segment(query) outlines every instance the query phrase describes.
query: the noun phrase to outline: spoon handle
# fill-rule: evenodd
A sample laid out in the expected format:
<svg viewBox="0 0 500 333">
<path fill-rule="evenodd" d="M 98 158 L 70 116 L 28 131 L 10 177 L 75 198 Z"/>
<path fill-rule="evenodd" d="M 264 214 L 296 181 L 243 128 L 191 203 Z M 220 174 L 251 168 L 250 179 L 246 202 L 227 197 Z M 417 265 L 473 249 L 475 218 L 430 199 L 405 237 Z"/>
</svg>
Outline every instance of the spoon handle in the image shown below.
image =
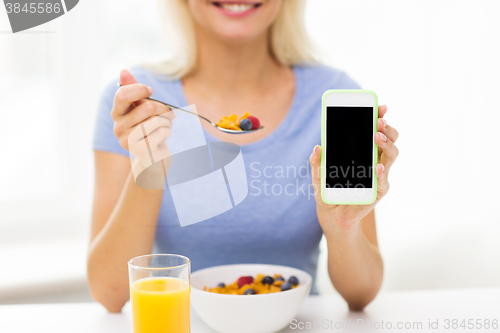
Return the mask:
<svg viewBox="0 0 500 333">
<path fill-rule="evenodd" d="M 147 99 L 160 103 L 169 107 L 172 109 L 174 109 L 179 110 L 192 115 L 197 116 L 202 119 L 210 123 L 214 126 L 216 126 L 216 124 L 211 121 L 203 116 L 200 115 L 194 112 L 183 109 L 167 103 L 151 98 L 147 98 Z"/>
<path fill-rule="evenodd" d="M 219 127 L 214 123 L 205 117 L 198 114 L 194 112 L 183 109 L 167 103 L 151 98 L 145 98 L 153 101 L 154 101 L 167 106 L 171 108 L 185 112 L 198 117 L 208 122 L 213 126 L 217 128 Z M 117 86 L 119 87 L 123 86 L 119 83 L 117 83 Z"/>
</svg>

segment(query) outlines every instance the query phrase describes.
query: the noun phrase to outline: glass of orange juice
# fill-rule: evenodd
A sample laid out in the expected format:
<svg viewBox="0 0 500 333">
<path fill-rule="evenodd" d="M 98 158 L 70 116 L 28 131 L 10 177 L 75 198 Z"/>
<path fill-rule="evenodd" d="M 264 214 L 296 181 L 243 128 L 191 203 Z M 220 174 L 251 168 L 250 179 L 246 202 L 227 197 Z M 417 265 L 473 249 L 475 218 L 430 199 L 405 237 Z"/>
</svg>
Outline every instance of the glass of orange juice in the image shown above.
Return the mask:
<svg viewBox="0 0 500 333">
<path fill-rule="evenodd" d="M 128 261 L 130 286 L 130 294 L 132 310 L 133 333 L 157 333 L 161 332 L 190 333 L 190 261 L 188 257 L 172 254 L 154 254 L 136 257 Z"/>
</svg>

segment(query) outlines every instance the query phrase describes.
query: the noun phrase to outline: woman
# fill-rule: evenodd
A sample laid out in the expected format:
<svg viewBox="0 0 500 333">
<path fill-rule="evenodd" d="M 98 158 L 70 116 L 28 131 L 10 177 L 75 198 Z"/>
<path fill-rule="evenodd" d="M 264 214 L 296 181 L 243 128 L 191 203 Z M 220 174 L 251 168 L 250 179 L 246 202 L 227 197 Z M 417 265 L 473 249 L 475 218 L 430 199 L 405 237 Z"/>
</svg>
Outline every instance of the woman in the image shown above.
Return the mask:
<svg viewBox="0 0 500 333">
<path fill-rule="evenodd" d="M 394 144 L 399 134 L 383 118 L 388 108 L 379 106 L 378 132 L 374 141 L 379 146 L 378 195 L 375 203 L 368 206 L 336 206 L 324 204 L 319 193 L 311 192 L 311 188 L 320 188 L 319 172 L 310 172 L 320 165 L 321 94 L 328 89 L 354 89 L 360 87 L 344 73 L 315 63 L 303 25 L 303 2 L 298 0 L 220 0 L 163 0 L 170 5 L 170 19 L 177 19 L 176 30 L 184 43 L 181 56 L 151 71 L 143 68 L 130 72 L 122 71 L 120 78 L 121 87 L 111 86 L 105 92 L 99 112 L 94 143 L 96 172 L 96 182 L 88 263 L 88 279 L 93 296 L 111 312 L 119 312 L 129 298 L 126 262 L 133 257 L 154 252 L 184 254 L 192 260 L 193 270 L 215 265 L 238 263 L 259 263 L 280 264 L 301 268 L 315 277 L 320 239 L 324 233 L 328 246 L 328 268 L 331 281 L 352 310 L 361 310 L 375 297 L 382 283 L 383 263 L 378 248 L 373 207 L 389 190 L 387 175 L 399 152 Z M 244 135 L 224 134 L 203 124 L 206 141 L 228 141 L 240 145 L 248 177 L 249 193 L 245 200 L 229 211 L 191 226 L 180 227 L 169 190 L 149 190 L 137 186 L 132 175 L 128 151 L 128 137 L 135 127 L 154 116 L 166 114 L 151 132 L 157 139 L 149 141 L 152 149 L 168 138 L 175 125 L 174 113 L 161 104 L 145 100 L 152 95 L 179 107 L 195 104 L 199 113 L 214 121 L 233 113 L 241 115 L 246 111 L 260 119 L 266 130 Z M 168 74 L 167 79 L 152 73 Z"/>
</svg>

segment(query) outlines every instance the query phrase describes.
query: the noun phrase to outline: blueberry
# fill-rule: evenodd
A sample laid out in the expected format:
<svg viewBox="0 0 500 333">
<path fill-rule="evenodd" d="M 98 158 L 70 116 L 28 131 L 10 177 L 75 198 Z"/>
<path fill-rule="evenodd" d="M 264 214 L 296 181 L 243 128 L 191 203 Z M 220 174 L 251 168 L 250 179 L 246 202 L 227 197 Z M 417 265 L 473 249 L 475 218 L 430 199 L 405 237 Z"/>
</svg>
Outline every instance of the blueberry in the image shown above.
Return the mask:
<svg viewBox="0 0 500 333">
<path fill-rule="evenodd" d="M 217 286 L 221 288 L 225 288 L 225 286 L 226 288 L 225 283 L 219 283 Z"/>
<path fill-rule="evenodd" d="M 252 123 L 249 119 L 245 118 L 246 119 L 242 119 L 239 124 L 241 130 L 251 130 L 252 128 Z"/>
<path fill-rule="evenodd" d="M 290 282 L 287 282 L 281 285 L 281 291 L 284 291 L 292 289 L 292 286 Z"/>
<path fill-rule="evenodd" d="M 262 280 L 262 284 L 266 284 L 271 285 L 274 283 L 274 279 L 270 276 L 265 276 Z"/>
<path fill-rule="evenodd" d="M 285 280 L 282 276 L 278 276 L 276 279 L 276 281 L 285 281 Z"/>
<path fill-rule="evenodd" d="M 288 281 L 291 284 L 295 286 L 299 284 L 298 278 L 294 276 L 291 276 Z"/>
<path fill-rule="evenodd" d="M 249 288 L 250 289 L 246 289 L 244 292 L 244 295 L 255 295 L 256 293 L 253 289 Z"/>
</svg>

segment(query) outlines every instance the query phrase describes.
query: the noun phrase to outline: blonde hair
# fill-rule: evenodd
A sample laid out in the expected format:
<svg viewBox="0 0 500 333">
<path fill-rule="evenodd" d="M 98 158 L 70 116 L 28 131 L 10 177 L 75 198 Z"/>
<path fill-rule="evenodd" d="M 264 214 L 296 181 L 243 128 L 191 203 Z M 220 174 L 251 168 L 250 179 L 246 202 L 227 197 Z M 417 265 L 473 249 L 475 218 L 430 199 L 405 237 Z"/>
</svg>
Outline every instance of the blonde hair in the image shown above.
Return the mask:
<svg viewBox="0 0 500 333">
<path fill-rule="evenodd" d="M 166 41 L 172 49 L 172 53 L 166 61 L 153 64 L 147 64 L 146 67 L 156 74 L 165 75 L 173 79 L 181 78 L 193 71 L 197 61 L 197 52 L 194 21 L 188 7 L 187 0 L 160 0 L 161 10 L 168 15 L 169 19 L 165 21 Z M 290 66 L 317 62 L 314 48 L 305 28 L 304 20 L 305 0 L 283 0 L 281 9 L 275 21 L 270 27 L 269 48 L 272 55 L 281 66 Z"/>
</svg>

